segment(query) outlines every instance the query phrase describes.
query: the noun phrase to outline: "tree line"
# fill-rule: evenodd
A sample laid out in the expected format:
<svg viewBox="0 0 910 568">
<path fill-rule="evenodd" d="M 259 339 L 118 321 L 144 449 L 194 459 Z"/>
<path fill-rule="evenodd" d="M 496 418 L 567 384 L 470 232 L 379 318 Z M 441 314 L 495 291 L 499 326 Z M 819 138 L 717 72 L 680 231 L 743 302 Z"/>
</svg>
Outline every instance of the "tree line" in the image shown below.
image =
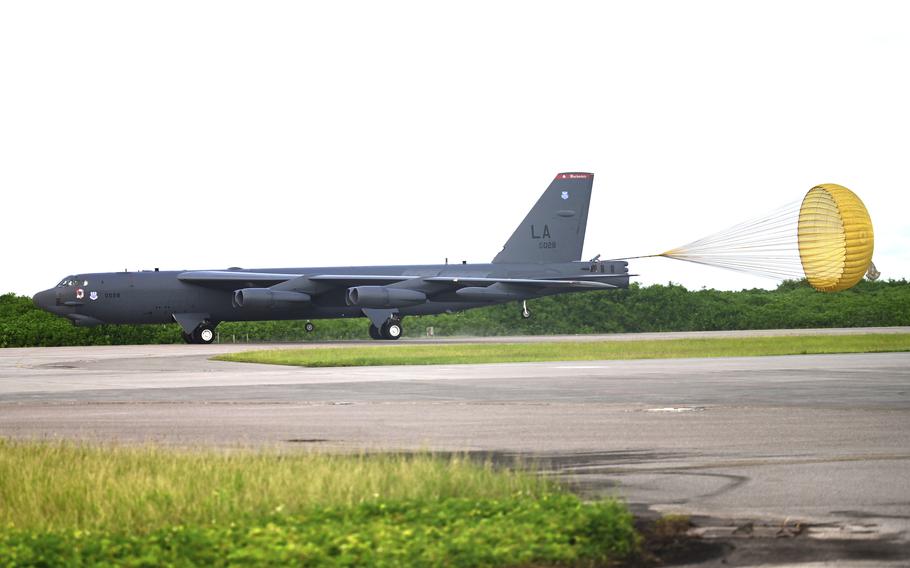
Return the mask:
<svg viewBox="0 0 910 568">
<path fill-rule="evenodd" d="M 736 291 L 721 291 L 712 289 L 690 290 L 676 284 L 642 286 L 634 283 L 627 289 L 572 294 L 529 301 L 532 317 L 526 320 L 520 317 L 520 304 L 511 303 L 447 315 L 409 317 L 405 319 L 405 337 L 426 336 L 429 327 L 436 336 L 469 335 L 474 336 L 619 333 L 626 332 L 693 331 L 752 329 L 887 326 L 910 325 L 910 283 L 904 280 L 873 282 L 863 281 L 851 290 L 830 294 L 816 292 L 803 281 L 786 281 L 774 290 L 755 289 Z M 105 345 L 182 343 L 178 325 L 107 325 L 90 328 L 76 328 L 66 320 L 37 309 L 28 297 L 7 294 L 0 297 L 0 347 Z M 316 320 L 316 332 L 306 333 L 303 321 L 227 322 L 217 326 L 218 342 L 294 342 L 315 340 L 368 339 L 367 319 Z"/>
</svg>

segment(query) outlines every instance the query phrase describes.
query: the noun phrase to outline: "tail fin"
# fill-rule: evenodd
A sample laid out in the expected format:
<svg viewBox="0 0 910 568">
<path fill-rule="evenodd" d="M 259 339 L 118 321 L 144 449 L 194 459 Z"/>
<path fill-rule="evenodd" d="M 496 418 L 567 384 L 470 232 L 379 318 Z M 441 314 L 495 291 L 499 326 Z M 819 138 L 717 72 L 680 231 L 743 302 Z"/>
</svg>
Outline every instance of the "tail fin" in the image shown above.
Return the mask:
<svg viewBox="0 0 910 568">
<path fill-rule="evenodd" d="M 500 253 L 494 258 L 493 263 L 555 263 L 581 260 L 593 180 L 593 173 L 559 173 L 507 242 Z"/>
</svg>

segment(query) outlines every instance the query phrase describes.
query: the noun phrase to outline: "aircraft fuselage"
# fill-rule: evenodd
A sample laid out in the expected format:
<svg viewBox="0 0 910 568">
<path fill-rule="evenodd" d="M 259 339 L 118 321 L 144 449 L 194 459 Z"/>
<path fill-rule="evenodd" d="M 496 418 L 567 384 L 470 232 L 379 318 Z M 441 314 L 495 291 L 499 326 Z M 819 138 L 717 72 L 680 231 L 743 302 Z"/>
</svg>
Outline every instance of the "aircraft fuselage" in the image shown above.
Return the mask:
<svg viewBox="0 0 910 568">
<path fill-rule="evenodd" d="M 139 271 L 127 272 L 80 274 L 67 277 L 56 287 L 40 292 L 33 297 L 36 305 L 48 311 L 70 319 L 77 325 L 118 324 L 152 324 L 173 323 L 175 314 L 206 313 L 213 322 L 239 321 L 317 319 L 365 316 L 361 307 L 346 305 L 346 288 L 336 288 L 314 296 L 311 302 L 279 307 L 249 306 L 237 307 L 231 302 L 236 290 L 257 287 L 256 281 L 235 280 L 215 287 L 180 280 L 178 276 L 187 271 Z M 328 267 L 240 270 L 233 270 L 239 277 L 246 272 L 258 275 L 271 273 L 284 275 L 359 274 L 418 277 L 432 277 L 489 278 L 582 279 L 594 275 L 613 274 L 608 282 L 616 288 L 628 287 L 627 263 L 620 261 L 594 262 L 576 262 L 542 265 L 474 264 L 455 264 L 400 266 Z M 551 295 L 547 290 L 519 293 L 507 300 L 466 301 L 447 289 L 419 305 L 397 308 L 401 316 L 450 313 L 478 307 Z"/>
</svg>

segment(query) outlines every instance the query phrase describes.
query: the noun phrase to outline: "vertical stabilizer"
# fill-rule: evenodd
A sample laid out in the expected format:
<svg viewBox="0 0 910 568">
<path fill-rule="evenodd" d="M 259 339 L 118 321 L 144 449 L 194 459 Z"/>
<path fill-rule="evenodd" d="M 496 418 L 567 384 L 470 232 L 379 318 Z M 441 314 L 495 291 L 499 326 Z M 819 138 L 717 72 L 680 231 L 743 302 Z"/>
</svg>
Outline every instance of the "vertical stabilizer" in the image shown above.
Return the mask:
<svg viewBox="0 0 910 568">
<path fill-rule="evenodd" d="M 494 259 L 493 263 L 554 263 L 576 261 L 581 259 L 593 181 L 593 173 L 559 173 L 509 239 L 501 251 Z"/>
</svg>

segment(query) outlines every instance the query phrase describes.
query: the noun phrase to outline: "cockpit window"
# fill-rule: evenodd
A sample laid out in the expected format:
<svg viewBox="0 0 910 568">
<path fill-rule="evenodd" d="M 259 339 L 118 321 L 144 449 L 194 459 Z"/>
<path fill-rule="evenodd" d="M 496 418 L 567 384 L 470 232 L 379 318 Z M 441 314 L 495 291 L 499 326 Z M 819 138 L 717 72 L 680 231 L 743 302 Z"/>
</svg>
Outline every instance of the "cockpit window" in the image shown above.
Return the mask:
<svg viewBox="0 0 910 568">
<path fill-rule="evenodd" d="M 68 276 L 59 283 L 57 287 L 69 287 L 76 286 L 77 282 L 74 276 Z"/>
</svg>

